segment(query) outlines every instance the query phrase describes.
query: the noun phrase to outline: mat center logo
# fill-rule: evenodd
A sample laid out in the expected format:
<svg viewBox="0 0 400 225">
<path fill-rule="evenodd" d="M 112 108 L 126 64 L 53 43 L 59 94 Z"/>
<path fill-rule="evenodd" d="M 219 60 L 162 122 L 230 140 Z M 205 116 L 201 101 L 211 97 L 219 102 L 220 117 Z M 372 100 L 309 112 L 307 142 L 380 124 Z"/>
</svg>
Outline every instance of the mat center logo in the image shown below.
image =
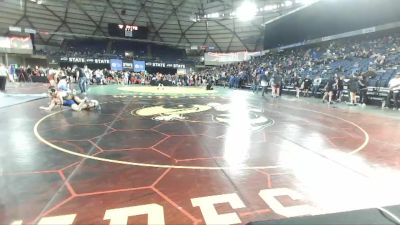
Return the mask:
<svg viewBox="0 0 400 225">
<path fill-rule="evenodd" d="M 198 104 L 170 104 L 146 107 L 135 111 L 132 115 L 136 115 L 146 117 L 150 117 L 154 120 L 161 121 L 185 121 L 192 122 L 191 116 L 197 113 L 207 112 L 210 116 L 200 122 L 210 122 L 221 123 L 225 125 L 230 125 L 244 122 L 254 131 L 266 128 L 274 124 L 274 120 L 266 117 L 262 111 L 254 107 L 247 107 L 246 109 L 233 107 L 231 104 L 211 103 L 206 105 Z"/>
</svg>

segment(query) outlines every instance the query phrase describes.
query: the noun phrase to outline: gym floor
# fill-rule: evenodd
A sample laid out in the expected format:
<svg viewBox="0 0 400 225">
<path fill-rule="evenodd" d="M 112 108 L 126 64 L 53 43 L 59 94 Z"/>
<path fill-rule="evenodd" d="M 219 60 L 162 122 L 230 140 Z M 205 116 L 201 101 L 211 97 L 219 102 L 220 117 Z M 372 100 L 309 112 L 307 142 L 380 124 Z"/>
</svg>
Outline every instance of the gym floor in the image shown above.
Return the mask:
<svg viewBox="0 0 400 225">
<path fill-rule="evenodd" d="M 243 90 L 230 90 L 221 88 L 208 92 L 201 88 L 185 88 L 167 87 L 159 90 L 155 87 L 131 86 L 133 87 L 112 86 L 92 87 L 88 96 L 101 102 L 101 109 L 96 111 L 74 112 L 65 107 L 51 112 L 42 111 L 38 108 L 49 103 L 47 98 L 1 108 L 0 154 L 1 160 L 0 224 L 241 224 L 261 220 L 269 220 L 306 215 L 312 215 L 400 204 L 398 192 L 400 185 L 400 112 L 385 111 L 372 106 L 362 107 L 349 107 L 342 104 L 328 106 L 313 98 L 296 99 L 290 96 L 274 99 L 269 96 L 262 97 Z M 24 92 L 43 90 L 41 86 L 20 88 Z M 8 92 L 18 94 L 18 86 Z"/>
</svg>

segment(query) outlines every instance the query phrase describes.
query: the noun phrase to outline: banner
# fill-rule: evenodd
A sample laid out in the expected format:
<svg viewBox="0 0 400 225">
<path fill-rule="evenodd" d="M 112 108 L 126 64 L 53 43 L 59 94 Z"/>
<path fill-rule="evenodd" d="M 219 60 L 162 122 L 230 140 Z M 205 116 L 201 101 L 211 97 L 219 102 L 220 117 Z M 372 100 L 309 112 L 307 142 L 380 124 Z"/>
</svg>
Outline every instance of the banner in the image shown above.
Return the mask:
<svg viewBox="0 0 400 225">
<path fill-rule="evenodd" d="M 251 55 L 254 53 L 244 52 L 224 53 L 214 53 L 208 52 L 204 54 L 205 65 L 220 65 L 232 63 L 237 62 L 247 61 L 251 59 Z"/>
<path fill-rule="evenodd" d="M 102 59 L 92 58 L 74 57 L 61 57 L 60 60 L 60 62 L 78 63 L 96 64 L 110 64 L 110 60 L 108 59 Z"/>
<path fill-rule="evenodd" d="M 133 68 L 133 63 L 129 62 L 123 62 L 123 67 L 124 69 L 128 69 L 129 70 Z"/>
<path fill-rule="evenodd" d="M 110 59 L 110 66 L 112 71 L 122 71 L 123 69 L 123 64 L 122 60 L 118 59 Z"/>
<path fill-rule="evenodd" d="M 151 67 L 167 68 L 184 69 L 186 68 L 185 64 L 172 63 L 158 62 L 152 62 L 138 61 L 134 60 L 133 62 L 123 62 L 122 60 L 116 59 L 93 58 L 77 57 L 67 57 L 65 56 L 60 58 L 60 62 L 74 63 L 93 64 L 98 64 L 111 65 L 113 61 L 114 62 L 118 63 L 121 69 L 120 70 L 124 68 L 128 69 L 132 69 L 133 68 L 135 72 L 140 72 L 145 71 L 146 67 L 146 66 Z"/>
<path fill-rule="evenodd" d="M 10 37 L 10 47 L 13 49 L 22 49 L 31 50 L 33 49 L 32 42 L 30 38 L 31 37 Z"/>
<path fill-rule="evenodd" d="M 133 62 L 134 66 L 134 72 L 140 72 L 145 71 L 145 61 L 138 61 L 134 60 Z"/>
<path fill-rule="evenodd" d="M 183 69 L 187 67 L 183 64 L 166 63 L 162 62 L 146 62 L 145 65 L 151 67 L 168 68 Z"/>
<path fill-rule="evenodd" d="M 27 54 L 32 54 L 33 49 L 32 42 L 30 38 L 31 37 L 0 37 L 0 52 L 8 53 Z"/>
</svg>

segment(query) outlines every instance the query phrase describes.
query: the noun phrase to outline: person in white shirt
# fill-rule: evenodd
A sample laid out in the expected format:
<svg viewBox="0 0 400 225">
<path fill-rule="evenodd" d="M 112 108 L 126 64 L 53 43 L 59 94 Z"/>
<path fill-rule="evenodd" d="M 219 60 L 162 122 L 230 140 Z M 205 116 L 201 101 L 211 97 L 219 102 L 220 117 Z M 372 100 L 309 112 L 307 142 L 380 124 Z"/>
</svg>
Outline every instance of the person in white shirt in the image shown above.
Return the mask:
<svg viewBox="0 0 400 225">
<path fill-rule="evenodd" d="M 393 110 L 398 110 L 400 105 L 399 103 L 400 93 L 400 73 L 398 73 L 394 78 L 390 80 L 388 85 L 389 87 L 389 92 L 385 103 L 384 101 L 382 107 L 390 107 L 390 101 L 393 97 L 394 102 L 394 106 Z"/>
<path fill-rule="evenodd" d="M 4 92 L 5 90 L 6 83 L 7 79 L 8 72 L 7 68 L 4 64 L 0 64 L 0 92 Z"/>
<path fill-rule="evenodd" d="M 85 82 L 85 92 L 88 91 L 90 82 L 91 80 L 92 74 L 92 70 L 87 67 L 87 65 L 85 65 L 83 71 L 86 79 Z"/>
<path fill-rule="evenodd" d="M 72 91 L 69 89 L 69 85 L 67 81 L 67 77 L 63 74 L 61 74 L 60 77 L 60 79 L 57 85 L 58 92 L 60 93 L 62 97 L 64 97 L 70 93 Z"/>
<path fill-rule="evenodd" d="M 96 70 L 95 70 L 93 79 L 93 83 L 95 83 L 99 85 L 99 84 L 103 84 L 105 83 L 103 70 L 98 69 Z"/>
<path fill-rule="evenodd" d="M 318 76 L 313 80 L 312 93 L 312 94 L 315 98 L 317 93 L 319 89 L 319 87 L 320 85 L 322 80 L 321 80 L 320 76 Z"/>
<path fill-rule="evenodd" d="M 124 73 L 123 71 L 124 75 L 123 79 L 124 77 L 124 82 L 122 82 L 126 85 L 130 84 L 129 83 L 129 71 L 124 71 Z"/>
</svg>

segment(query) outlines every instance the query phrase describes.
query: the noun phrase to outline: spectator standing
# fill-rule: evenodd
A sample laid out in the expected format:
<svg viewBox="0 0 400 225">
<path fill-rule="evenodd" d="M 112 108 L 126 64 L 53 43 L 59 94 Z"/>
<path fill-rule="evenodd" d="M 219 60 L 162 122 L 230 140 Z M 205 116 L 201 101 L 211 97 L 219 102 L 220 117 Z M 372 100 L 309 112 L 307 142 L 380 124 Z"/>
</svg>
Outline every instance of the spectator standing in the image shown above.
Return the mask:
<svg viewBox="0 0 400 225">
<path fill-rule="evenodd" d="M 267 75 L 266 77 L 265 73 L 261 73 L 263 74 L 260 74 L 260 81 L 262 89 L 262 95 L 264 98 L 264 95 L 267 91 L 268 82 L 267 79 Z"/>
<path fill-rule="evenodd" d="M 88 65 L 85 65 L 83 71 L 85 75 L 86 79 L 85 88 L 85 92 L 86 94 L 86 90 L 87 92 L 89 87 L 91 76 L 92 78 L 92 71 L 86 66 Z"/>
<path fill-rule="evenodd" d="M 334 88 L 334 86 L 336 82 L 332 76 L 328 81 L 325 87 L 325 92 L 322 100 L 324 104 L 325 103 L 327 96 L 328 98 L 328 104 L 332 104 L 333 103 L 332 100 Z"/>
<path fill-rule="evenodd" d="M 342 100 L 343 93 L 344 87 L 344 76 L 338 76 L 337 79 L 337 87 L 336 100 L 337 102 L 341 102 Z"/>
<path fill-rule="evenodd" d="M 367 100 L 367 95 L 368 89 L 367 84 L 368 86 L 368 80 L 366 76 L 364 75 L 360 76 L 359 75 L 358 85 L 359 83 L 360 100 L 360 104 L 364 107 L 366 106 Z"/>
<path fill-rule="evenodd" d="M 275 97 L 279 97 L 281 92 L 282 81 L 282 77 L 277 73 L 275 73 L 272 78 L 271 80 L 272 82 L 271 81 L 272 91 L 272 95 L 275 99 Z"/>
<path fill-rule="evenodd" d="M 303 92 L 303 96 L 308 97 L 309 95 L 309 91 L 312 84 L 312 80 L 311 80 L 309 75 L 307 75 L 305 79 L 303 81 L 301 87 L 302 85 Z"/>
<path fill-rule="evenodd" d="M 299 77 L 297 76 L 296 71 L 293 78 L 293 86 L 295 87 L 296 93 L 296 98 L 299 98 L 300 97 L 300 93 L 301 81 Z"/>
<path fill-rule="evenodd" d="M 348 85 L 349 92 L 350 96 L 350 102 L 348 102 L 352 105 L 357 105 L 356 94 L 358 90 L 358 80 L 356 75 L 354 74 L 350 79 Z"/>
<path fill-rule="evenodd" d="M 5 92 L 5 88 L 7 79 L 8 72 L 7 68 L 4 64 L 0 64 L 0 92 Z"/>
<path fill-rule="evenodd" d="M 252 80 L 253 84 L 253 88 L 252 89 L 253 93 L 258 94 L 259 85 L 260 79 L 259 81 L 260 75 L 256 73 L 255 74 L 253 77 L 253 82 Z"/>
<path fill-rule="evenodd" d="M 82 94 L 85 94 L 86 93 L 86 89 L 87 83 L 86 76 L 84 72 L 81 68 L 77 67 L 75 67 L 76 76 L 78 79 L 79 87 Z"/>
</svg>

